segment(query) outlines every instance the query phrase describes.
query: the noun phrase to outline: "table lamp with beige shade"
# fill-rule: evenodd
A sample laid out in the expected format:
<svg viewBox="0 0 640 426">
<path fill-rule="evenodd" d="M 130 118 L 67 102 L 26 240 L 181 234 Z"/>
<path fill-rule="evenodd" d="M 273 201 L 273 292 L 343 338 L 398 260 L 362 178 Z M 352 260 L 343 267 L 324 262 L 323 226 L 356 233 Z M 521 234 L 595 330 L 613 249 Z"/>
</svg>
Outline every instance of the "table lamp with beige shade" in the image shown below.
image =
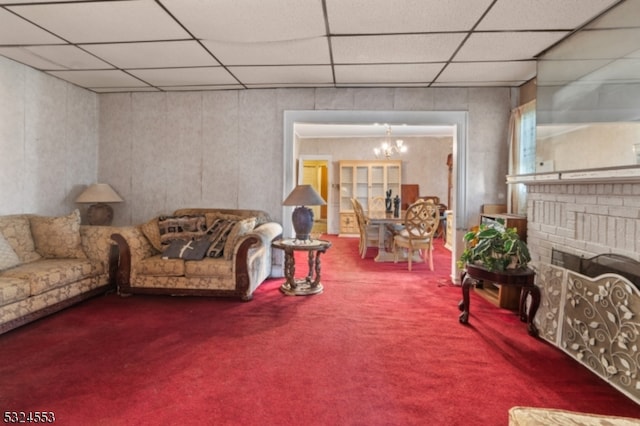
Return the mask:
<svg viewBox="0 0 640 426">
<path fill-rule="evenodd" d="M 293 211 L 292 218 L 293 226 L 296 233 L 296 240 L 302 241 L 306 241 L 310 240 L 310 233 L 314 224 L 314 216 L 313 211 L 305 206 L 326 205 L 325 201 L 311 185 L 297 185 L 282 203 L 286 206 L 299 206 Z"/>
<path fill-rule="evenodd" d="M 108 203 L 118 203 L 124 201 L 109 184 L 103 183 L 95 183 L 86 188 L 75 200 L 76 203 L 84 203 L 91 204 L 88 209 L 87 213 L 87 217 L 90 225 L 94 225 L 107 226 L 111 224 L 113 219 L 113 208 Z"/>
</svg>

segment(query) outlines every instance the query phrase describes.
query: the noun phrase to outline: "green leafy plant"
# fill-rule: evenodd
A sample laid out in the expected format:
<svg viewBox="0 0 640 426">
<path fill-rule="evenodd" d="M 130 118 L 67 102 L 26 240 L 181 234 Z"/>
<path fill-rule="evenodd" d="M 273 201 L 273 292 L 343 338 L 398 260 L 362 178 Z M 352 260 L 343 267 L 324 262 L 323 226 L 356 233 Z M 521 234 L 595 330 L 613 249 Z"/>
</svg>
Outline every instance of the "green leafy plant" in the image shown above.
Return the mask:
<svg viewBox="0 0 640 426">
<path fill-rule="evenodd" d="M 480 265 L 491 271 L 503 271 L 509 269 L 517 269 L 526 267 L 531 258 L 526 243 L 520 239 L 515 228 L 507 228 L 503 219 L 499 219 L 488 224 L 482 224 L 473 228 L 464 235 L 465 248 L 458 262 L 458 267 L 463 268 L 468 264 Z"/>
</svg>

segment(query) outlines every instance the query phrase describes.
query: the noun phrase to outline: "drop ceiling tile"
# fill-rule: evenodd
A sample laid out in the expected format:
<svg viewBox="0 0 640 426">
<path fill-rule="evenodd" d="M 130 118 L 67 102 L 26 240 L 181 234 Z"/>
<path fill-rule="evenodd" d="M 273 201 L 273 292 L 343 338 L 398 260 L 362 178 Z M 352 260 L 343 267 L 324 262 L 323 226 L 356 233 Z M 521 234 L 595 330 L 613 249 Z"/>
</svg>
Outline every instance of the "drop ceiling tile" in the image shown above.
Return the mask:
<svg viewBox="0 0 640 426">
<path fill-rule="evenodd" d="M 498 0 L 480 23 L 476 29 L 481 31 L 490 30 L 534 30 L 538 29 L 559 30 L 569 30 L 581 26 L 590 20 L 594 16 L 604 11 L 619 0 Z"/>
<path fill-rule="evenodd" d="M 380 63 L 427 62 L 440 62 L 449 60 L 464 38 L 464 34 L 459 33 L 455 34 L 415 34 L 335 37 L 331 38 L 333 56 L 335 64 Z"/>
<path fill-rule="evenodd" d="M 251 43 L 229 42 L 203 41 L 204 44 L 223 65 L 297 65 L 330 64 L 330 57 L 327 37 L 317 37 L 308 39 L 270 42 L 255 42 Z"/>
<path fill-rule="evenodd" d="M 128 70 L 131 74 L 154 86 L 189 86 L 212 85 L 239 84 L 223 67 L 199 67 L 197 68 L 177 68 L 155 69 L 150 69 Z"/>
<path fill-rule="evenodd" d="M 545 53 L 544 58 L 547 59 L 559 58 L 566 59 L 608 59 L 625 56 L 631 54 L 637 50 L 640 37 L 640 28 L 624 28 L 622 29 L 615 29 L 592 31 L 583 31 L 573 35 L 564 42 Z"/>
<path fill-rule="evenodd" d="M 49 71 L 47 73 L 82 87 L 135 87 L 146 86 L 146 84 L 120 70 L 76 70 L 71 71 Z"/>
<path fill-rule="evenodd" d="M 496 80 L 497 81 L 479 82 L 469 82 L 465 81 L 457 82 L 450 82 L 442 83 L 434 82 L 430 87 L 450 88 L 469 87 L 518 87 L 522 85 L 528 81 L 524 80 L 510 80 L 506 81 Z"/>
<path fill-rule="evenodd" d="M 516 60 L 529 59 L 539 54 L 549 46 L 557 42 L 568 34 L 568 32 L 554 31 L 552 32 L 503 32 L 481 33 L 472 33 L 453 59 L 455 61 L 482 61 L 505 60 Z"/>
<path fill-rule="evenodd" d="M 43 44 L 57 44 L 65 42 L 57 37 L 45 31 L 4 9 L 0 9 L 0 45 L 20 45 Z"/>
<path fill-rule="evenodd" d="M 333 83 L 333 79 L 330 66 L 326 65 L 318 65 L 314 66 L 243 66 L 229 67 L 230 72 L 234 74 L 243 84 L 251 85 L 264 84 L 289 84 L 293 85 L 308 84 L 324 84 Z"/>
<path fill-rule="evenodd" d="M 382 64 L 360 65 L 335 65 L 336 84 L 354 84 L 358 83 L 387 84 L 428 83 L 432 81 L 445 64 L 442 63 L 431 63 L 427 64 Z"/>
<path fill-rule="evenodd" d="M 437 83 L 481 83 L 502 82 L 509 81 L 513 82 L 522 81 L 527 81 L 534 77 L 536 73 L 536 61 L 490 62 L 454 63 L 449 64 L 443 71 L 437 79 Z"/>
<path fill-rule="evenodd" d="M 199 39 L 220 42 L 264 42 L 294 40 L 317 37 L 326 35 L 322 2 L 318 0 L 244 0 L 240 3 L 236 0 L 220 0 L 207 2 L 199 0 L 162 0 L 162 4 Z"/>
<path fill-rule="evenodd" d="M 476 0 L 472 1 L 464 0 L 395 0 L 391 2 L 387 0 L 327 0 L 327 12 L 331 34 L 365 34 L 454 31 L 462 31 L 469 30 L 480 18 L 492 0 Z"/>
<path fill-rule="evenodd" d="M 133 0 L 131 1 L 105 1 L 78 3 L 58 3 L 17 6 L 8 6 L 7 8 L 44 28 L 73 43 L 113 42 L 127 41 L 165 40 L 190 38 L 188 33 L 170 16 L 157 4 L 151 0 Z"/>
<path fill-rule="evenodd" d="M 237 84 L 235 85 L 213 85 L 191 86 L 160 86 L 159 89 L 166 91 L 200 91 L 223 90 L 239 90 L 245 88 L 241 85 Z"/>
<path fill-rule="evenodd" d="M 73 70 L 86 69 L 108 69 L 113 67 L 88 53 L 74 46 L 68 45 L 56 45 L 54 46 L 32 46 L 0 48 L 0 54 L 24 64 L 40 70 L 64 70 L 69 69 Z"/>
<path fill-rule="evenodd" d="M 151 42 L 106 44 L 81 45 L 81 47 L 119 68 L 158 68 L 204 66 L 215 66 L 220 65 L 197 41 L 181 41 Z"/>
<path fill-rule="evenodd" d="M 333 83 L 279 83 L 275 84 L 247 84 L 245 88 L 252 89 L 265 89 L 288 88 L 314 88 L 331 87 L 335 87 Z"/>
<path fill-rule="evenodd" d="M 139 92 L 159 92 L 160 90 L 153 87 L 145 86 L 143 87 L 88 87 L 88 89 L 98 93 L 118 93 Z"/>
</svg>

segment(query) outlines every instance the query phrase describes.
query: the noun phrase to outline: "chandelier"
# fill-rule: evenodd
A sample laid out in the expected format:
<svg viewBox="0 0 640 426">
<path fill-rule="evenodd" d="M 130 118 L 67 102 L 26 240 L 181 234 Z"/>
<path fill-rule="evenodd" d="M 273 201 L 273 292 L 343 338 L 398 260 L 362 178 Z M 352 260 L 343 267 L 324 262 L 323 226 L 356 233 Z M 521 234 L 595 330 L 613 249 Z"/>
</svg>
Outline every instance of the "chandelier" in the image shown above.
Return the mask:
<svg viewBox="0 0 640 426">
<path fill-rule="evenodd" d="M 407 148 L 404 144 L 403 140 L 399 139 L 395 140 L 395 143 L 392 144 L 391 132 L 391 128 L 387 123 L 386 128 L 386 137 L 380 147 L 373 148 L 376 158 L 380 158 L 382 154 L 386 159 L 390 159 L 394 154 L 398 154 L 406 152 Z"/>
</svg>

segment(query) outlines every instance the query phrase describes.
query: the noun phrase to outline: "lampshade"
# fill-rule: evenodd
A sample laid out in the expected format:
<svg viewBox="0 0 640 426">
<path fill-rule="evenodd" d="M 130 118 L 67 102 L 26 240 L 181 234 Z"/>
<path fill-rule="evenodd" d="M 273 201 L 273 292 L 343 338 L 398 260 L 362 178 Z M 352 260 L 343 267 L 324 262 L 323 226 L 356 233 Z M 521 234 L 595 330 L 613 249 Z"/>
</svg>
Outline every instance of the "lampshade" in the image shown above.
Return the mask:
<svg viewBox="0 0 640 426">
<path fill-rule="evenodd" d="M 298 185 L 289 195 L 283 202 L 283 205 L 287 206 L 324 205 L 327 203 L 325 201 L 311 185 Z"/>
<path fill-rule="evenodd" d="M 325 201 L 311 185 L 298 185 L 282 203 L 286 206 L 299 206 L 293 211 L 292 218 L 293 225 L 296 232 L 296 240 L 302 241 L 306 241 L 310 240 L 310 233 L 313 227 L 314 221 L 314 215 L 312 210 L 303 206 L 316 205 L 323 205 L 327 203 Z"/>
<path fill-rule="evenodd" d="M 90 225 L 108 226 L 112 223 L 113 217 L 113 208 L 105 203 L 118 203 L 124 200 L 112 189 L 110 185 L 102 183 L 97 183 L 90 186 L 77 197 L 75 201 L 78 203 L 88 203 L 92 204 L 87 211 L 87 215 Z"/>
<path fill-rule="evenodd" d="M 101 183 L 96 183 L 91 185 L 78 196 L 75 201 L 77 203 L 116 203 L 124 201 L 112 188 L 109 184 Z"/>
</svg>

